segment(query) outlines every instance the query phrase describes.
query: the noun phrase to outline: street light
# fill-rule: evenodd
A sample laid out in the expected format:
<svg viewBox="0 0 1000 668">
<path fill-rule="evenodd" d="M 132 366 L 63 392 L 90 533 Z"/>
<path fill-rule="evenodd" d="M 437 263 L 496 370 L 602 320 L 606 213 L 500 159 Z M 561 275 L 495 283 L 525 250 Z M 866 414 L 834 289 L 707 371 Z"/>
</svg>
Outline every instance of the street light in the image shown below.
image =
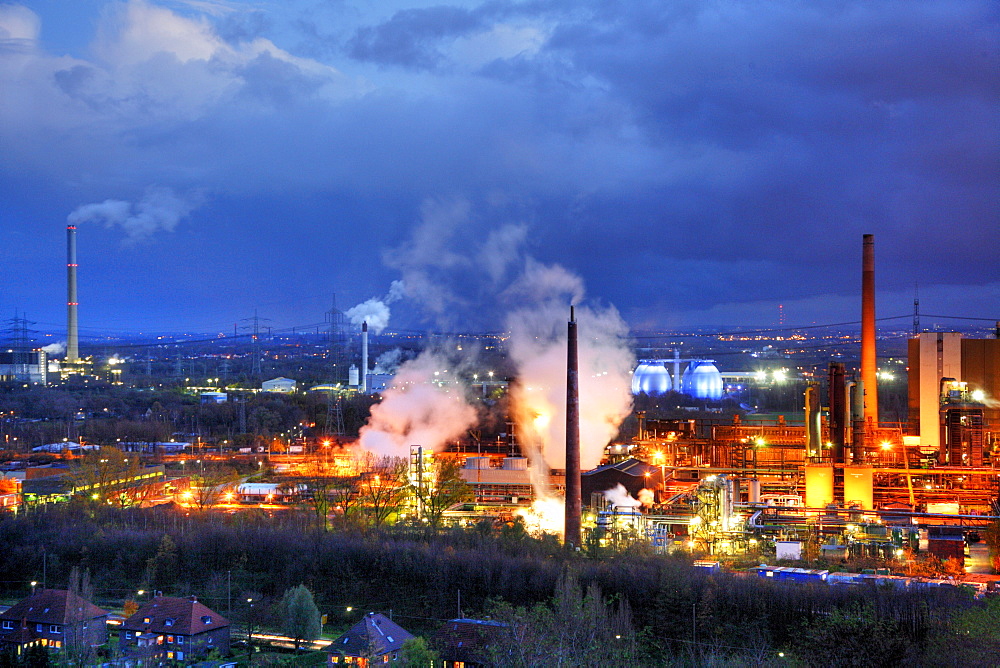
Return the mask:
<svg viewBox="0 0 1000 668">
<path fill-rule="evenodd" d="M 252 665 L 252 655 L 253 651 L 252 640 L 252 627 L 253 605 L 253 598 L 247 598 L 247 602 L 249 606 L 248 619 L 248 663 Z"/>
</svg>

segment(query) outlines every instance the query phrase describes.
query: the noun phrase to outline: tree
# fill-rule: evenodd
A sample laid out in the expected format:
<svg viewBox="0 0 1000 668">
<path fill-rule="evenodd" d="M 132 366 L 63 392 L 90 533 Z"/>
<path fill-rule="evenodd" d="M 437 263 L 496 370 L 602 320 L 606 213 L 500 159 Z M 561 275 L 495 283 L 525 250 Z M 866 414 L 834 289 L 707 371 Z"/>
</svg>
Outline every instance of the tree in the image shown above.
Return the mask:
<svg viewBox="0 0 1000 668">
<path fill-rule="evenodd" d="M 514 608 L 502 602 L 495 610 L 495 618 L 506 625 L 506 632 L 497 634 L 495 643 L 491 647 L 491 664 L 520 667 L 577 666 L 632 666 L 638 663 L 637 639 L 631 621 L 631 612 L 626 602 L 616 605 L 605 603 L 597 586 L 592 584 L 584 591 L 574 575 L 564 573 L 559 579 L 551 606 L 539 604 L 530 609 Z"/>
<path fill-rule="evenodd" d="M 76 566 L 71 569 L 66 602 L 66 629 L 64 649 L 67 655 L 82 665 L 92 652 L 88 634 L 84 629 L 89 619 L 88 608 L 93 594 L 89 570 L 82 573 Z"/>
<path fill-rule="evenodd" d="M 149 588 L 155 590 L 166 590 L 173 586 L 177 578 L 178 570 L 178 559 L 176 545 L 168 534 L 164 534 L 160 542 L 157 554 L 153 557 L 147 560 L 146 577 Z"/>
<path fill-rule="evenodd" d="M 298 651 L 301 641 L 305 640 L 310 641 L 314 640 L 320 636 L 322 631 L 320 612 L 315 604 L 312 594 L 305 585 L 301 584 L 285 591 L 280 605 L 283 632 L 294 639 L 295 650 Z"/>
<path fill-rule="evenodd" d="M 410 668 L 433 668 L 438 658 L 438 654 L 430 648 L 426 640 L 420 636 L 415 636 L 406 640 L 400 649 L 398 664 Z"/>
<path fill-rule="evenodd" d="M 213 467 L 207 468 L 198 475 L 191 475 L 192 480 L 198 484 L 191 489 L 192 501 L 199 510 L 204 510 L 210 508 L 219 502 L 227 493 L 231 493 L 239 480 L 239 473 L 228 467 Z"/>
<path fill-rule="evenodd" d="M 107 447 L 98 450 L 86 451 L 70 472 L 70 476 L 76 493 L 85 495 L 95 501 L 102 502 L 107 501 L 124 508 L 136 506 L 149 497 L 153 486 L 142 482 L 143 469 L 139 455 L 130 456 L 117 448 Z"/>
<path fill-rule="evenodd" d="M 366 471 L 359 484 L 359 493 L 367 515 L 374 526 L 380 527 L 399 511 L 406 497 L 406 479 L 407 465 L 405 459 L 396 457 L 376 457 L 372 456 L 367 459 L 365 467 Z"/>
<path fill-rule="evenodd" d="M 423 517 L 433 529 L 437 529 L 440 525 L 445 511 L 454 505 L 473 498 L 471 488 L 460 475 L 460 467 L 454 459 L 439 459 L 429 475 L 425 474 L 424 479 L 412 485 L 413 491 L 420 505 Z"/>
</svg>

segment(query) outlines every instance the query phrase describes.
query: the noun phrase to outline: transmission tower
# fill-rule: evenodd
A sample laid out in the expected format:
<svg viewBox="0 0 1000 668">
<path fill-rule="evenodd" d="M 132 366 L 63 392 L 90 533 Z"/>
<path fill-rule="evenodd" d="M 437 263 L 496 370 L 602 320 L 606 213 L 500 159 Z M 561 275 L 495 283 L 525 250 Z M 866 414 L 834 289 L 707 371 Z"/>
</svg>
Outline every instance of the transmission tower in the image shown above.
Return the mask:
<svg viewBox="0 0 1000 668">
<path fill-rule="evenodd" d="M 262 331 L 266 329 L 269 337 L 270 333 L 270 327 L 265 325 L 261 326 L 261 321 L 270 321 L 270 318 L 260 318 L 255 308 L 254 316 L 249 318 L 244 318 L 240 322 L 248 323 L 237 328 L 240 330 L 249 331 L 251 340 L 251 368 L 250 372 L 253 377 L 260 377 L 262 374 L 262 358 L 261 347 Z"/>
<path fill-rule="evenodd" d="M 36 332 L 28 327 L 37 323 L 25 319 L 23 312 L 19 318 L 15 310 L 15 317 L 6 322 L 7 328 L 5 329 L 6 337 L 10 343 L 12 357 L 13 379 L 19 381 L 30 381 L 29 364 L 33 340 L 30 335 Z"/>
<path fill-rule="evenodd" d="M 327 406 L 326 429 L 328 438 L 336 437 L 341 438 L 344 436 L 345 432 L 342 403 L 342 399 L 339 395 L 335 397 L 333 390 L 327 392 Z"/>
<path fill-rule="evenodd" d="M 331 365 L 333 383 L 346 381 L 347 366 L 347 342 L 346 317 L 336 306 L 336 297 L 334 293 L 331 305 L 331 309 L 325 313 L 325 316 L 329 331 L 329 348 L 328 355 Z"/>
</svg>

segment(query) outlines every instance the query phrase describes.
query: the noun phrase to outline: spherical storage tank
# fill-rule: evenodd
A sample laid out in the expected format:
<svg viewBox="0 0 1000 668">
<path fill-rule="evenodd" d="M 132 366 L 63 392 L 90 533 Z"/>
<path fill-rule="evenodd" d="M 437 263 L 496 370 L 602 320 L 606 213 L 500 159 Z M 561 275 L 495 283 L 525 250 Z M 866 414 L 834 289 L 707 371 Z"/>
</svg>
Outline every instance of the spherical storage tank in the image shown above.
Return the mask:
<svg viewBox="0 0 1000 668">
<path fill-rule="evenodd" d="M 641 360 L 633 373 L 632 384 L 632 391 L 633 395 L 645 394 L 650 395 L 662 395 L 671 390 L 671 381 L 670 376 L 662 360 Z"/>
<path fill-rule="evenodd" d="M 721 374 L 714 364 L 708 361 L 693 361 L 688 366 L 683 375 L 682 391 L 697 398 L 712 400 L 718 400 L 722 398 L 723 392 L 723 383 Z"/>
</svg>

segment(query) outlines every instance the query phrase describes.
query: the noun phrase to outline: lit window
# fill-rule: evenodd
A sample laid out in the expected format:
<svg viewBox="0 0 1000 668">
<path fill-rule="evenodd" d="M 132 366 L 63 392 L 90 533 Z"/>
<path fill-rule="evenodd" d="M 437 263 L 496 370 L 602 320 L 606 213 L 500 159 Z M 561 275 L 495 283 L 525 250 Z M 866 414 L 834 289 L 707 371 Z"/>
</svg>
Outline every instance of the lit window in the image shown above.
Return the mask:
<svg viewBox="0 0 1000 668">
<path fill-rule="evenodd" d="M 169 627 L 173 625 L 174 621 L 173 619 L 169 618 L 168 617 L 165 621 L 165 626 Z"/>
<path fill-rule="evenodd" d="M 146 617 L 144 618 L 143 619 L 143 623 L 147 624 L 151 623 L 151 619 L 150 617 Z"/>
<path fill-rule="evenodd" d="M 174 658 L 174 654 L 172 651 L 168 651 L 166 654 L 166 655 L 168 659 L 172 659 Z"/>
<path fill-rule="evenodd" d="M 184 652 L 178 651 L 177 653 L 176 651 L 176 656 L 177 660 L 183 660 L 184 658 Z"/>
<path fill-rule="evenodd" d="M 174 636 L 172 635 L 168 635 L 167 638 L 167 642 L 169 643 L 173 643 L 174 641 Z"/>
</svg>

